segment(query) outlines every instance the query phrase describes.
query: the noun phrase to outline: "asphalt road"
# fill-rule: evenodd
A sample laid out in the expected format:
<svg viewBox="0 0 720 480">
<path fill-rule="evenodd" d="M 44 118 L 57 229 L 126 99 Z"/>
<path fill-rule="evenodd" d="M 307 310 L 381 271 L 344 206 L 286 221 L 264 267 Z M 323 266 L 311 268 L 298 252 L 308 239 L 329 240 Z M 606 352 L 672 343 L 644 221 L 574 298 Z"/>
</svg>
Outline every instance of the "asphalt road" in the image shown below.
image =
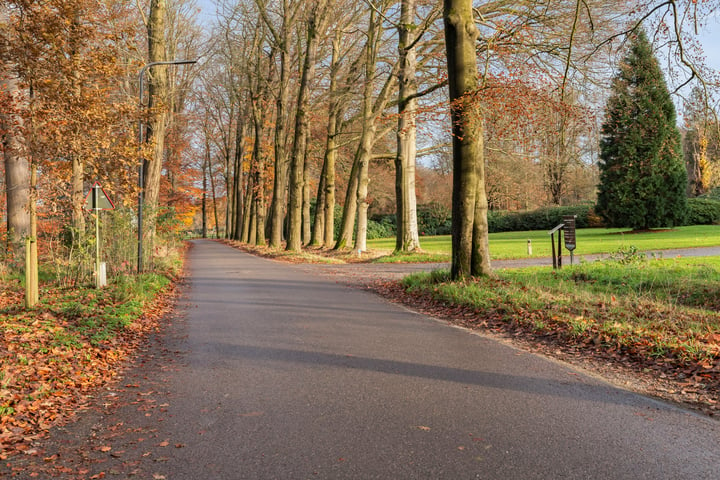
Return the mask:
<svg viewBox="0 0 720 480">
<path fill-rule="evenodd" d="M 79 423 L 52 433 L 58 452 L 73 451 L 78 459 L 64 457 L 65 466 L 90 465 L 88 475 L 105 472 L 106 478 L 195 479 L 679 479 L 720 479 L 720 422 L 617 388 L 570 367 L 403 309 L 367 292 L 343 286 L 327 276 L 311 273 L 307 268 L 260 259 L 215 242 L 196 241 L 190 255 L 190 278 L 187 297 L 181 302 L 179 320 L 123 379 L 119 392 L 105 392 L 97 411 L 87 413 Z"/>
</svg>

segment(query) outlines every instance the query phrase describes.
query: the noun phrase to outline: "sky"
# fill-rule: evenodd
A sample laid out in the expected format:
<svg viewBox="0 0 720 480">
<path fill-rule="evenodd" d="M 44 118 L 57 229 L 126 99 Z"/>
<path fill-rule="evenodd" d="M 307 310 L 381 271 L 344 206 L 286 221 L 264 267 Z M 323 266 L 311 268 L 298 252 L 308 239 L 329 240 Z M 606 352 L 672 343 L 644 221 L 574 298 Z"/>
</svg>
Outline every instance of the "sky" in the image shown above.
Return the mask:
<svg viewBox="0 0 720 480">
<path fill-rule="evenodd" d="M 707 60 L 707 65 L 713 67 L 716 71 L 720 71 L 720 15 L 716 14 L 713 18 L 709 19 L 707 24 L 702 30 L 699 37 L 702 43 Z"/>
</svg>

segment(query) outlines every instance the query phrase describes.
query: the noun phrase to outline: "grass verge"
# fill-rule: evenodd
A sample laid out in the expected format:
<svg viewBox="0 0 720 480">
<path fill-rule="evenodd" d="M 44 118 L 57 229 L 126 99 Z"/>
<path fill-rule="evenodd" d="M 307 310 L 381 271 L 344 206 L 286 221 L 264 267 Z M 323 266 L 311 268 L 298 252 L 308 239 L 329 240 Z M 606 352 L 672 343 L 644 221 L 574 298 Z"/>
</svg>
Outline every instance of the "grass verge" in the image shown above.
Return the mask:
<svg viewBox="0 0 720 480">
<path fill-rule="evenodd" d="M 558 270 L 535 268 L 502 271 L 491 277 L 451 283 L 447 272 L 420 273 L 405 277 L 403 287 L 419 301 L 423 298 L 449 309 L 462 310 L 462 323 L 467 327 L 516 332 L 556 345 L 579 349 L 587 355 L 611 356 L 625 363 L 630 362 L 642 370 L 654 371 L 682 379 L 702 393 L 710 410 L 717 410 L 720 394 L 720 258 L 645 260 L 636 258 L 631 264 L 615 261 L 585 263 Z"/>
</svg>

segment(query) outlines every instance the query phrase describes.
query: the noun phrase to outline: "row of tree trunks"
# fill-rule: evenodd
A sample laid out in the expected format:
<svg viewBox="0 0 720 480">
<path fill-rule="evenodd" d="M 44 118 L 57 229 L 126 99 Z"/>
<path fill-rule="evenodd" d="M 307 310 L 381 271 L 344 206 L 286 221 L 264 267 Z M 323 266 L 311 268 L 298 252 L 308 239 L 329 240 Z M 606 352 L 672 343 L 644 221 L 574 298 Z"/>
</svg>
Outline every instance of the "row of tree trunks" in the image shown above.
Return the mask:
<svg viewBox="0 0 720 480">
<path fill-rule="evenodd" d="M 377 67 L 376 62 L 379 47 L 379 43 L 382 39 L 382 20 L 378 20 L 375 9 L 371 10 L 366 42 L 364 51 L 365 57 L 365 80 L 363 87 L 361 122 L 361 132 L 354 158 L 347 189 L 343 211 L 340 234 L 334 249 L 340 249 L 345 248 L 352 243 L 354 228 L 357 225 L 353 250 L 366 250 L 367 217 L 368 206 L 367 193 L 369 179 L 369 164 L 372 154 L 373 146 L 376 140 L 379 116 L 385 111 L 397 79 L 399 64 L 395 61 L 380 91 L 374 97 Z"/>
<path fill-rule="evenodd" d="M 329 95 L 329 102 L 325 151 L 319 184 L 316 208 L 316 215 L 313 230 L 312 244 L 317 246 L 334 247 L 334 226 L 336 161 L 338 148 L 337 137 L 340 128 L 342 108 L 338 90 L 338 73 L 342 35 L 342 28 L 337 28 L 334 36 L 330 69 Z"/>
<path fill-rule="evenodd" d="M 274 169 L 273 192 L 270 209 L 270 223 L 269 242 L 271 247 L 280 248 L 282 244 L 287 195 L 289 163 L 287 149 L 287 128 L 289 115 L 290 81 L 290 65 L 291 59 L 289 48 L 294 19 L 298 5 L 288 0 L 282 0 L 282 22 L 278 31 L 267 15 L 267 6 L 265 0 L 256 0 L 261 15 L 265 26 L 270 33 L 274 43 L 273 48 L 278 52 L 280 68 L 278 90 L 275 103 L 276 107 L 274 141 Z"/>
<path fill-rule="evenodd" d="M 313 4 L 307 21 L 306 42 L 306 48 L 298 92 L 295 128 L 290 167 L 290 179 L 288 201 L 288 221 L 289 225 L 286 250 L 299 251 L 304 243 L 309 244 L 309 186 L 306 181 L 307 143 L 309 131 L 308 116 L 310 85 L 314 78 L 319 30 L 323 28 L 327 11 L 327 0 L 316 0 Z M 307 238 L 303 238 L 303 217 L 308 220 L 305 230 Z M 308 205 L 307 212 L 303 216 L 303 203 Z M 303 202 L 306 189 L 308 201 Z"/>
</svg>

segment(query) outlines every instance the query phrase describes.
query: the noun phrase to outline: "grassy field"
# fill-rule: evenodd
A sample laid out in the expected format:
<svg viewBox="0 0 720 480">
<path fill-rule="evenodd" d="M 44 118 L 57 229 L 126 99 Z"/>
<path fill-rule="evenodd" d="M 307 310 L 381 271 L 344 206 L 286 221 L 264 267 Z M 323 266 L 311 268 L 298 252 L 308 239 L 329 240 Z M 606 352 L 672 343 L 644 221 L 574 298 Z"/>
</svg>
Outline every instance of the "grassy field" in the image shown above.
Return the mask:
<svg viewBox="0 0 720 480">
<path fill-rule="evenodd" d="M 635 246 L 639 251 L 716 246 L 720 246 L 720 225 L 679 227 L 669 230 L 654 230 L 647 232 L 636 233 L 626 229 L 578 229 L 576 233 L 577 248 L 574 252 L 575 256 L 614 252 L 620 250 L 627 250 Z M 491 255 L 493 259 L 509 259 L 528 258 L 527 244 L 528 238 L 532 243 L 532 257 L 548 257 L 552 256 L 550 237 L 546 231 L 527 231 L 494 233 L 489 235 Z M 450 235 L 420 238 L 422 248 L 425 252 L 449 256 L 451 249 Z M 379 250 L 394 250 L 395 238 L 371 240 L 368 241 L 368 248 Z M 554 240 L 557 242 L 557 233 Z"/>
</svg>

